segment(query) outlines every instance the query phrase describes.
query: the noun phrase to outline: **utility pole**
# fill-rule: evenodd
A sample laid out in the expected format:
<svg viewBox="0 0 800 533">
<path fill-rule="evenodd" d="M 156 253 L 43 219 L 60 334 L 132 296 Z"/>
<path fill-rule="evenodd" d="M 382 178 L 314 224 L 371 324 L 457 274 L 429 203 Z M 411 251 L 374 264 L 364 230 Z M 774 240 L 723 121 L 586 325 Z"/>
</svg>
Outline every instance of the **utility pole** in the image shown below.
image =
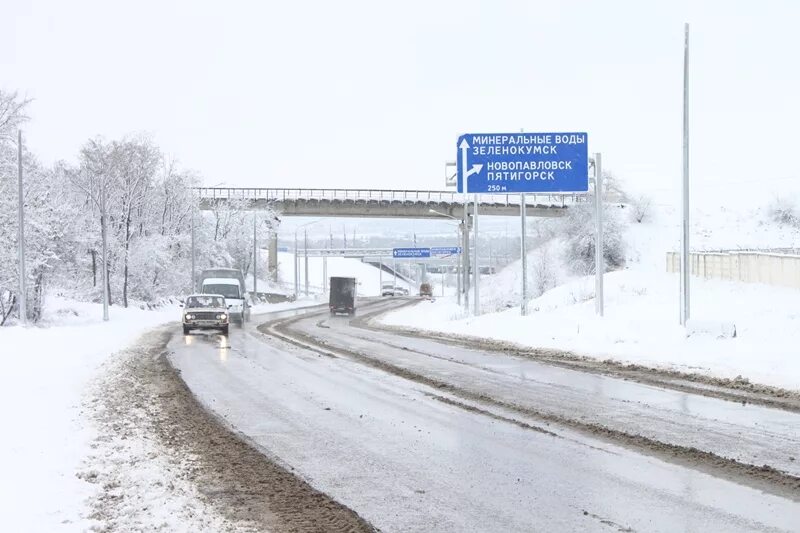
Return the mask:
<svg viewBox="0 0 800 533">
<path fill-rule="evenodd" d="M 690 215 L 689 190 L 689 97 L 688 90 L 689 68 L 689 24 L 685 23 L 684 69 L 683 100 L 683 148 L 682 211 L 681 254 L 681 265 L 680 284 L 681 288 L 680 301 L 680 324 L 685 326 L 690 317 L 690 272 L 689 219 Z"/>
<path fill-rule="evenodd" d="M 107 190 L 107 176 L 105 172 L 102 177 L 101 194 L 101 237 L 102 241 L 103 285 L 103 321 L 109 321 L 109 285 L 107 259 L 107 208 L 106 204 Z M 192 274 L 194 277 L 194 231 L 192 231 Z M 192 207 L 194 215 L 194 203 Z"/>
<path fill-rule="evenodd" d="M 196 289 L 196 264 L 195 241 L 196 238 L 195 233 L 195 206 L 194 193 L 190 193 L 191 195 L 191 268 L 191 272 L 190 293 L 194 293 Z M 103 260 L 105 265 L 105 255 Z M 104 179 L 104 185 L 105 183 L 105 177 Z M 105 243 L 105 236 L 104 241 Z"/>
<path fill-rule="evenodd" d="M 323 270 L 323 296 L 328 293 L 328 287 L 327 264 L 327 256 L 323 256 Z"/>
<path fill-rule="evenodd" d="M 521 240 L 520 243 L 522 276 L 522 290 L 520 310 L 522 316 L 527 316 L 528 298 L 527 281 L 528 277 L 527 270 L 527 253 L 526 230 L 527 226 L 526 219 L 527 212 L 526 205 L 526 194 L 521 192 L 520 197 Z"/>
<path fill-rule="evenodd" d="M 307 297 L 309 294 L 309 275 L 308 252 L 308 248 L 307 229 L 304 228 L 304 270 L 305 276 L 304 280 L 305 288 L 305 296 Z"/>
<path fill-rule="evenodd" d="M 21 130 L 18 130 L 18 249 L 19 271 L 19 289 L 20 293 L 18 306 L 21 321 L 23 325 L 27 325 L 27 281 L 25 261 L 24 209 L 23 167 L 22 133 Z"/>
<path fill-rule="evenodd" d="M 596 314 L 602 317 L 604 314 L 604 304 L 603 279 L 605 267 L 604 256 L 604 243 L 602 219 L 603 215 L 602 188 L 602 166 L 600 153 L 595 153 L 595 199 L 596 221 L 595 263 L 595 281 L 596 285 L 595 298 L 595 306 Z"/>
<path fill-rule="evenodd" d="M 294 237 L 294 288 L 295 300 L 299 295 L 299 268 L 298 245 L 298 237 L 297 232 L 298 228 L 295 228 Z"/>
<path fill-rule="evenodd" d="M 255 302 L 258 296 L 257 285 L 257 258 L 258 254 L 257 235 L 257 215 L 255 209 L 253 215 L 253 301 Z"/>
</svg>

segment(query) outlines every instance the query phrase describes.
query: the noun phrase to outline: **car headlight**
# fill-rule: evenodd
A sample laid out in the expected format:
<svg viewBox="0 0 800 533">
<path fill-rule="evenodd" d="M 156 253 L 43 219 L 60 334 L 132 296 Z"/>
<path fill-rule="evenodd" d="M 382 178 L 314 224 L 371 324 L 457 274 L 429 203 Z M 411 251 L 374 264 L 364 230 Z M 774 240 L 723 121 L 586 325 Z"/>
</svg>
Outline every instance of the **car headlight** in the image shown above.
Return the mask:
<svg viewBox="0 0 800 533">
<path fill-rule="evenodd" d="M 185 316 L 185 320 L 192 320 L 194 319 L 194 315 L 190 314 L 186 314 Z"/>
<path fill-rule="evenodd" d="M 223 313 L 223 314 L 216 315 L 218 320 L 223 320 L 227 318 L 227 315 Z"/>
</svg>

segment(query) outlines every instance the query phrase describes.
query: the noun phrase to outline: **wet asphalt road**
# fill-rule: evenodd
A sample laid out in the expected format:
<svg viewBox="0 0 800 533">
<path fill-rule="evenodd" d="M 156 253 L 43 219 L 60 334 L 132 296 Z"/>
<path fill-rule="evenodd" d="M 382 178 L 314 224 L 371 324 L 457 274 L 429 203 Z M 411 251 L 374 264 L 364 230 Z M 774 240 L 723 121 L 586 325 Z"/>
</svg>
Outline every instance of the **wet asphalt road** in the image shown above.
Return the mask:
<svg viewBox="0 0 800 533">
<path fill-rule="evenodd" d="M 232 329 L 230 336 L 176 334 L 169 345 L 171 361 L 201 402 L 246 436 L 267 455 L 288 466 L 312 484 L 386 531 L 794 531 L 800 523 L 800 504 L 697 471 L 561 428 L 483 405 L 474 405 L 484 413 L 452 404 L 464 401 L 434 388 L 381 371 L 344 357 L 334 358 L 268 338 L 255 331 L 254 322 L 241 329 Z M 331 346 L 341 345 L 462 386 L 582 417 L 601 420 L 629 430 L 724 451 L 751 454 L 792 469 L 787 453 L 798 451 L 798 415 L 777 410 L 737 404 L 539 364 L 533 362 L 351 327 L 347 319 L 316 315 L 293 324 L 291 328 L 325 340 Z"/>
</svg>

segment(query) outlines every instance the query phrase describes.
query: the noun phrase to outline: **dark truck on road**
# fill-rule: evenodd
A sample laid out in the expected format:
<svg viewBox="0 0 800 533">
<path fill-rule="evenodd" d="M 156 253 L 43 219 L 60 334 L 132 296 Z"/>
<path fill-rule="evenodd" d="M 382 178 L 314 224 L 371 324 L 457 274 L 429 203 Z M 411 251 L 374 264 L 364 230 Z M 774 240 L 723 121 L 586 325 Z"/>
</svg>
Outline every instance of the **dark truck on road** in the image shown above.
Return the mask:
<svg viewBox="0 0 800 533">
<path fill-rule="evenodd" d="M 339 313 L 345 313 L 349 315 L 354 315 L 356 307 L 356 279 L 345 277 L 330 277 L 330 284 L 329 306 L 331 315 Z"/>
</svg>

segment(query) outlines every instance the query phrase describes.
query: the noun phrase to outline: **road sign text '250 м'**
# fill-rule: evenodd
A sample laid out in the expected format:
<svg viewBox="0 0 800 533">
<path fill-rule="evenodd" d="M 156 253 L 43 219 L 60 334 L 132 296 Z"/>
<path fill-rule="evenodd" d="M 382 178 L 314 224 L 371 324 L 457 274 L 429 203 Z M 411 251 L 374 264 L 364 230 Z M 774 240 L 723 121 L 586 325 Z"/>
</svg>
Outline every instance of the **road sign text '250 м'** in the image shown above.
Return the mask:
<svg viewBox="0 0 800 533">
<path fill-rule="evenodd" d="M 458 138 L 457 179 L 458 192 L 464 192 L 463 179 L 466 173 L 468 193 L 493 193 L 498 194 L 566 192 L 588 192 L 588 137 L 586 133 L 494 133 L 490 134 L 465 134 Z"/>
</svg>

